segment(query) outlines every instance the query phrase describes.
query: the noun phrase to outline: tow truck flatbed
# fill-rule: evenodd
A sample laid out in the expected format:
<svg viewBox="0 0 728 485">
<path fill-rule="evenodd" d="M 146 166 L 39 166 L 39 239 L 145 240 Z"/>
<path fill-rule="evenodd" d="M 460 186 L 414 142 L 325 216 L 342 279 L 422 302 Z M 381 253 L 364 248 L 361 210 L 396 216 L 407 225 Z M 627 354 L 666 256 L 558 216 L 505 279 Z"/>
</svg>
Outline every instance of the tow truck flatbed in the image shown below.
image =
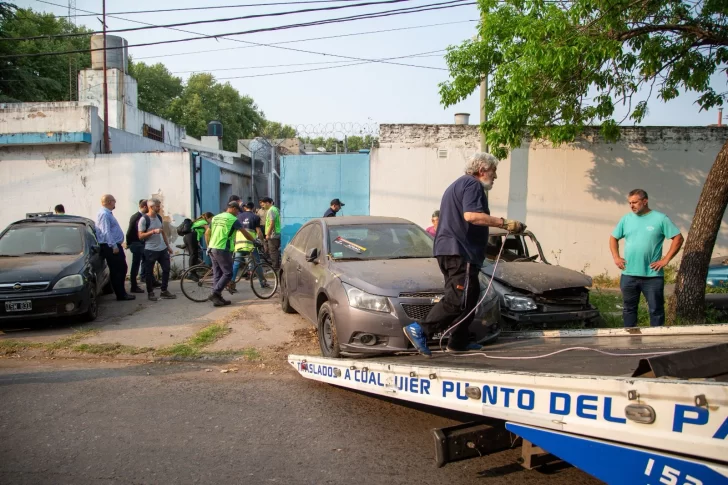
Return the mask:
<svg viewBox="0 0 728 485">
<path fill-rule="evenodd" d="M 288 361 L 303 377 L 377 395 L 481 416 L 482 422 L 434 431 L 438 464 L 481 455 L 512 446 L 518 436 L 523 439 L 524 462 L 530 465 L 532 456 L 549 452 L 609 483 L 659 483 L 674 484 L 728 483 L 728 334 L 692 335 L 656 335 L 644 334 L 624 337 L 604 336 L 568 338 L 505 338 L 485 348 L 486 356 L 518 359 L 487 358 L 479 353 L 457 354 L 435 352 L 431 358 L 413 354 L 334 359 L 315 356 L 290 355 Z M 537 359 L 528 359 L 575 347 L 586 347 L 617 355 L 607 355 L 587 350 L 572 350 Z M 663 353 L 670 355 L 637 356 L 633 354 Z"/>
</svg>

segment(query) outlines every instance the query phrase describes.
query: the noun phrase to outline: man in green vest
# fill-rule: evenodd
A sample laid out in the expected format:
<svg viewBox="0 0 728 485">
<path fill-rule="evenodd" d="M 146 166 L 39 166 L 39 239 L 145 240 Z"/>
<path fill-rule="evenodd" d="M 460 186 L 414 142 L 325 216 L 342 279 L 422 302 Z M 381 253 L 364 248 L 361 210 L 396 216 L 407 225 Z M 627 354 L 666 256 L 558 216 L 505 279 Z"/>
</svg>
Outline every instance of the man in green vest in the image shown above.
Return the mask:
<svg viewBox="0 0 728 485">
<path fill-rule="evenodd" d="M 275 270 L 279 269 L 280 265 L 279 261 L 280 257 L 281 231 L 281 222 L 279 209 L 273 205 L 273 200 L 269 197 L 262 198 L 262 206 L 267 212 L 265 223 L 265 235 L 267 243 L 269 255 Z"/>
<path fill-rule="evenodd" d="M 226 211 L 213 217 L 210 224 L 208 246 L 212 262 L 213 272 L 213 291 L 209 298 L 216 307 L 232 304 L 230 300 L 225 300 L 222 296 L 222 292 L 232 279 L 233 255 L 235 244 L 235 236 L 237 231 L 243 228 L 237 217 L 240 212 L 240 208 L 237 201 L 232 201 L 228 203 Z M 254 239 L 244 232 L 244 237 L 250 240 Z"/>
</svg>

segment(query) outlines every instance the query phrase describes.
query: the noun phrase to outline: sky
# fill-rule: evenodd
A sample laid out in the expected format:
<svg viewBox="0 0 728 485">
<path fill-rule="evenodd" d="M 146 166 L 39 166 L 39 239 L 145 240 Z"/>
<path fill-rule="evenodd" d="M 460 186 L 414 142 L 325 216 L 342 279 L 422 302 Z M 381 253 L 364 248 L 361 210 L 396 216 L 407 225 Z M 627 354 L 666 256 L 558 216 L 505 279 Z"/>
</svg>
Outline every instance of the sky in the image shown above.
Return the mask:
<svg viewBox="0 0 728 485">
<path fill-rule="evenodd" d="M 331 129 L 336 122 L 341 130 L 352 131 L 384 123 L 413 123 L 436 124 L 453 123 L 455 113 L 471 113 L 471 124 L 478 122 L 478 93 L 456 105 L 445 109 L 440 103 L 438 84 L 449 78 L 441 51 L 474 36 L 478 11 L 474 4 L 455 8 L 374 19 L 236 36 L 236 39 L 258 43 L 288 42 L 279 47 L 319 52 L 315 54 L 262 46 L 257 46 L 224 39 L 212 39 L 130 48 L 129 53 L 135 60 L 151 63 L 162 62 L 172 72 L 186 80 L 192 71 L 213 73 L 220 81 L 229 82 L 242 94 L 252 97 L 267 119 L 293 125 L 311 136 Z M 264 18 L 179 27 L 204 34 L 219 34 L 434 3 L 443 0 L 416 0 L 409 2 Z M 193 11 L 118 15 L 125 18 L 155 24 L 182 22 L 331 6 L 345 3 L 333 3 L 210 9 Z M 641 125 L 664 126 L 702 126 L 718 122 L 717 110 L 702 113 L 694 103 L 697 97 L 693 92 L 667 103 L 651 102 L 649 114 Z M 190 7 L 200 7 L 204 2 L 188 0 L 107 0 L 107 12 Z M 190 37 L 195 35 L 164 29 L 115 34 L 124 37 L 132 44 Z M 391 60 L 421 67 L 374 63 L 297 73 L 288 72 L 349 64 L 331 54 L 367 59 L 383 59 L 431 52 L 423 57 Z M 67 16 L 67 7 L 54 6 L 35 0 L 15 0 L 17 6 Z M 448 24 L 396 31 L 327 39 L 303 41 L 311 38 L 371 31 L 424 26 L 433 24 Z M 102 0 L 75 0 L 79 15 L 84 11 L 101 12 Z M 269 3 L 275 0 L 205 0 L 208 6 Z M 77 16 L 77 22 L 95 30 L 101 29 L 97 16 Z M 136 23 L 108 18 L 108 29 L 136 27 Z M 720 88 L 726 87 L 726 75 L 713 77 L 713 85 Z M 67 5 L 67 0 L 47 0 L 60 5 Z"/>
</svg>

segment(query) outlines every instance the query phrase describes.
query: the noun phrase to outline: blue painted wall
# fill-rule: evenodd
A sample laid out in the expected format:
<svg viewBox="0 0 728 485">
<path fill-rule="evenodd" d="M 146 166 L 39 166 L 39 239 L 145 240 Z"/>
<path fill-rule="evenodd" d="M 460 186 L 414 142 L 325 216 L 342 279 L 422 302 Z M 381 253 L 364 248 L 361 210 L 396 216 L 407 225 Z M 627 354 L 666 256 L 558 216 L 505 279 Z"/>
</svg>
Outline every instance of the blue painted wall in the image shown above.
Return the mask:
<svg viewBox="0 0 728 485">
<path fill-rule="evenodd" d="M 218 215 L 220 211 L 220 168 L 211 161 L 201 158 L 201 173 L 200 177 L 201 201 L 201 209 L 203 213 L 208 211 Z"/>
<path fill-rule="evenodd" d="M 346 204 L 339 213 L 340 216 L 349 215 L 369 215 L 369 195 L 370 181 L 369 154 L 354 153 L 335 155 L 305 155 L 283 156 L 281 160 L 280 205 L 282 220 L 282 247 L 287 244 L 302 224 L 313 218 L 321 217 L 328 208 L 332 199 L 338 198 Z"/>
</svg>

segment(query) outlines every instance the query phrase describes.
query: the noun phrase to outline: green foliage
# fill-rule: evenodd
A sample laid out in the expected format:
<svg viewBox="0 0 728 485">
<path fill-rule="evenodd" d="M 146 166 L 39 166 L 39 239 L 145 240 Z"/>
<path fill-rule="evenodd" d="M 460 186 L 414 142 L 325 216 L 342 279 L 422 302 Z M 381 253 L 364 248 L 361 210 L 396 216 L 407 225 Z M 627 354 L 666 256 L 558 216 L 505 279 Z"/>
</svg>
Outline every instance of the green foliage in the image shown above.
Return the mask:
<svg viewBox="0 0 728 485">
<path fill-rule="evenodd" d="M 722 105 L 728 92 L 717 92 L 710 85 L 710 76 L 718 71 L 725 72 L 728 59 L 727 2 L 716 0 L 698 2 L 683 0 L 646 1 L 620 0 L 576 0 L 569 2 L 547 2 L 543 0 L 478 0 L 482 16 L 478 38 L 449 49 L 446 58 L 452 79 L 439 85 L 442 103 L 447 107 L 463 100 L 478 88 L 483 74 L 489 73 L 489 92 L 485 107 L 488 121 L 482 125 L 488 145 L 496 156 L 504 158 L 509 148 L 519 147 L 525 135 L 548 140 L 556 145 L 573 140 L 586 126 L 601 125 L 601 132 L 608 141 L 619 138 L 619 124 L 628 119 L 639 122 L 647 115 L 649 100 L 632 103 L 634 94 L 644 86 L 664 102 L 687 90 L 699 93 L 698 104 L 703 110 Z M 615 119 L 615 107 L 619 104 L 627 108 L 627 119 Z"/>
<path fill-rule="evenodd" d="M 326 149 L 326 152 L 336 152 L 343 153 L 347 151 L 350 153 L 359 151 L 361 149 L 369 149 L 377 145 L 378 139 L 370 135 L 364 136 L 347 136 L 346 141 L 331 137 L 326 138 L 322 137 L 312 138 L 310 137 L 302 138 L 303 143 L 312 144 L 316 148 L 322 147 Z"/>
<path fill-rule="evenodd" d="M 279 123 L 280 122 L 265 121 L 265 122 L 262 128 L 259 132 L 257 136 L 274 139 L 296 138 L 296 129 L 292 126 Z"/>
<path fill-rule="evenodd" d="M 79 53 L 66 56 L 13 58 L 0 61 L 0 102 L 35 102 L 69 100 L 69 60 L 73 77 L 79 70 L 91 67 L 90 53 Z M 83 33 L 91 31 L 83 27 L 76 27 L 65 19 L 56 17 L 52 14 L 36 12 L 31 9 L 18 8 L 14 5 L 0 1 L 0 37 L 24 37 L 70 33 Z M 90 44 L 90 35 L 70 38 L 32 40 L 28 41 L 0 41 L 0 56 L 15 54 L 28 54 L 46 51 L 58 51 L 82 49 L 88 49 Z M 73 100 L 78 96 L 73 92 Z"/>
<path fill-rule="evenodd" d="M 228 83 L 222 84 L 218 83 L 210 73 L 199 73 L 190 76 L 180 96 L 172 100 L 168 110 L 169 119 L 185 127 L 186 131 L 189 135 L 198 138 L 207 134 L 207 123 L 212 120 L 219 120 L 223 125 L 223 145 L 226 150 L 236 151 L 238 139 L 250 138 L 261 129 L 264 123 L 263 113 L 259 111 L 252 98 L 242 95 Z"/>
<path fill-rule="evenodd" d="M 184 88 L 182 79 L 173 75 L 161 62 L 153 65 L 148 65 L 141 62 L 136 63 L 131 60 L 129 60 L 129 73 L 138 83 L 138 108 L 164 118 L 168 118 L 168 114 L 170 104 L 173 100 L 181 96 Z"/>
</svg>

